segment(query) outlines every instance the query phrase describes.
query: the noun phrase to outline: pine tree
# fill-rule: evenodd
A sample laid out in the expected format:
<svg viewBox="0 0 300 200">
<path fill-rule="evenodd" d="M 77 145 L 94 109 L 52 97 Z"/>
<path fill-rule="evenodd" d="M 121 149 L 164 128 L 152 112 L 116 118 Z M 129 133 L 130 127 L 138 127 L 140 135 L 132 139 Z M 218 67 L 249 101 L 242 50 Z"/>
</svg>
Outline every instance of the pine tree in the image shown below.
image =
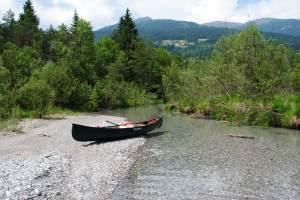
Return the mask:
<svg viewBox="0 0 300 200">
<path fill-rule="evenodd" d="M 15 40 L 15 20 L 14 18 L 15 14 L 10 10 L 6 12 L 2 19 L 4 23 L 2 24 L 0 34 L 0 39 L 1 47 L 7 42 L 14 42 Z M 0 52 L 2 52 L 1 50 L 2 48 L 0 48 Z"/>
<path fill-rule="evenodd" d="M 23 8 L 23 13 L 22 13 L 19 15 L 18 26 L 17 34 L 18 44 L 20 47 L 26 46 L 24 45 L 32 46 L 35 39 L 35 37 L 39 31 L 39 27 L 38 29 L 39 23 L 39 19 L 37 15 L 36 16 L 35 11 L 32 4 L 30 0 L 27 0 L 24 5 Z"/>
<path fill-rule="evenodd" d="M 118 43 L 120 50 L 124 51 L 127 57 L 130 59 L 130 53 L 136 49 L 136 42 L 138 38 L 139 34 L 137 29 L 135 23 L 134 23 L 128 8 L 127 9 L 125 15 L 121 17 L 117 28 L 113 33 L 112 38 Z"/>
<path fill-rule="evenodd" d="M 73 19 L 71 26 L 71 30 L 72 34 L 75 34 L 75 29 L 77 25 L 77 21 L 79 20 L 79 17 L 77 12 L 75 8 Z"/>
<path fill-rule="evenodd" d="M 15 22 L 15 18 L 14 20 L 15 15 L 11 10 L 10 8 L 10 10 L 6 12 L 7 13 L 3 16 L 2 20 L 3 19 L 5 27 L 6 26 L 13 26 Z"/>
</svg>

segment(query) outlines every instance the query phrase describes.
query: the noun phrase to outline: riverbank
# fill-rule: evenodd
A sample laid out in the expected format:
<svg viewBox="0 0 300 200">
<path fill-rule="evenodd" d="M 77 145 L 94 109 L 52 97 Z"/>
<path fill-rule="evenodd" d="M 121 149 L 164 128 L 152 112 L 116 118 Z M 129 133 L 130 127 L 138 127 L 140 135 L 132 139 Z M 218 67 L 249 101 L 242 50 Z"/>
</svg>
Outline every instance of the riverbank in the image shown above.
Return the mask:
<svg viewBox="0 0 300 200">
<path fill-rule="evenodd" d="M 76 142 L 71 136 L 71 127 L 72 123 L 76 123 L 94 126 L 104 126 L 108 125 L 105 120 L 121 123 L 127 120 L 124 118 L 100 115 L 82 115 L 78 116 L 55 116 L 48 120 L 32 119 L 26 119 L 21 121 L 22 133 L 10 133 L 0 132 L 0 199 L 84 199 L 108 199 L 117 185 L 125 176 L 128 170 L 134 161 L 132 157 L 145 142 L 145 138 L 141 137 L 118 141 L 98 143 L 96 142 Z M 45 134 L 50 136 L 44 136 L 39 134 Z"/>
<path fill-rule="evenodd" d="M 271 101 L 267 103 L 261 100 L 242 100 L 238 97 L 219 96 L 211 99 L 201 99 L 195 102 L 181 103 L 175 103 L 165 105 L 165 110 L 178 111 L 189 114 L 189 117 L 195 119 L 212 119 L 245 125 L 263 126 L 288 128 L 291 129 L 300 129 L 300 113 L 299 98 L 295 96 L 290 95 L 288 99 L 281 96 L 277 96 Z"/>
</svg>

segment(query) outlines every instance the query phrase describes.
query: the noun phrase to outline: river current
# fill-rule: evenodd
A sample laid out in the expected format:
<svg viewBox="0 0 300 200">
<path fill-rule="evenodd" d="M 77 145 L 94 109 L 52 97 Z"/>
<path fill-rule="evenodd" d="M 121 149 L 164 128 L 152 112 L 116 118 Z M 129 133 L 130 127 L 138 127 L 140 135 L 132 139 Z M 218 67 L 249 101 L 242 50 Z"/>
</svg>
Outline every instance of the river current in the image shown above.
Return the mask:
<svg viewBox="0 0 300 200">
<path fill-rule="evenodd" d="M 136 162 L 131 168 L 126 178 L 118 186 L 113 195 L 112 199 L 236 199 L 300 199 L 300 131 L 278 128 L 247 126 L 240 126 L 208 120 L 201 120 L 189 119 L 186 114 L 166 112 L 162 110 L 162 106 L 145 106 L 103 112 L 105 114 L 125 117 L 130 121 L 145 121 L 163 114 L 163 125 L 160 129 L 152 131 L 147 137 L 147 142 L 140 150 L 139 154 L 135 156 Z M 254 137 L 254 139 L 233 138 L 228 135 L 241 135 Z"/>
</svg>

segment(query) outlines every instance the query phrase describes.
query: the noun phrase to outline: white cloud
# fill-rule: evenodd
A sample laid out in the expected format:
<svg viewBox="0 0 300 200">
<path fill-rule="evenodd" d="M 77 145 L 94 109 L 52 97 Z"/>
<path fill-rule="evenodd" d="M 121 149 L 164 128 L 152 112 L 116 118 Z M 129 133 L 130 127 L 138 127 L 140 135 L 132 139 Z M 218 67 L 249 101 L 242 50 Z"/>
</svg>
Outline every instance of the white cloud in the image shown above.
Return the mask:
<svg viewBox="0 0 300 200">
<path fill-rule="evenodd" d="M 200 23 L 202 23 L 212 21 L 220 20 L 224 21 L 224 20 L 229 18 L 234 12 L 237 6 L 237 0 L 228 0 L 224 1 L 220 0 L 203 0 L 199 1 L 194 1 L 185 9 L 189 16 L 185 20 L 194 21 Z"/>
<path fill-rule="evenodd" d="M 187 1 L 171 0 L 134 0 L 130 2 L 129 7 L 133 12 L 133 17 L 141 17 L 148 16 L 157 19 L 170 19 L 183 20 L 186 15 L 185 11 L 183 9 Z"/>
<path fill-rule="evenodd" d="M 0 22 L 2 22 L 2 18 L 5 13 L 10 9 L 15 13 L 15 17 L 17 18 L 19 13 L 22 11 L 23 0 L 20 6 L 18 6 L 18 1 L 14 0 L 0 0 Z"/>
<path fill-rule="evenodd" d="M 110 1 L 102 0 L 90 0 L 86 1 L 82 0 L 53 0 L 53 7 L 48 7 L 36 0 L 33 2 L 37 11 L 37 13 L 41 20 L 41 22 L 46 21 L 45 25 L 41 24 L 43 28 L 49 27 L 50 24 L 53 24 L 55 26 L 60 25 L 60 23 L 71 24 L 75 8 L 77 11 L 79 16 L 86 20 L 91 21 L 92 25 L 96 28 L 102 27 L 108 25 L 112 22 L 112 18 L 114 17 L 114 8 L 107 3 Z M 57 7 L 60 5 L 68 5 L 66 6 Z"/>
<path fill-rule="evenodd" d="M 35 9 L 37 14 L 40 18 L 41 26 L 44 29 L 48 28 L 51 23 L 55 27 L 63 23 L 68 25 L 71 24 L 75 8 L 79 16 L 91 22 L 95 30 L 118 22 L 119 18 L 124 14 L 127 7 L 129 8 L 134 19 L 141 17 L 148 16 L 157 19 L 165 19 L 186 20 L 201 23 L 218 20 L 225 21 L 245 22 L 251 19 L 255 19 L 264 17 L 287 18 L 300 18 L 300 7 L 299 0 L 262 0 L 258 1 L 248 0 L 248 5 L 244 0 L 242 6 L 238 6 L 239 0 L 150 0 L 65 0 L 32 0 Z M 10 9 L 15 13 L 17 19 L 22 9 L 25 0 L 0 0 L 0 18 Z"/>
<path fill-rule="evenodd" d="M 286 1 L 278 0 L 262 0 L 259 2 L 250 4 L 246 7 L 235 11 L 231 18 L 232 21 L 240 21 L 237 19 L 241 19 L 240 22 L 244 22 L 250 20 L 261 18 L 270 18 L 291 19 L 300 19 L 300 7 L 299 0 L 284 0 Z"/>
</svg>

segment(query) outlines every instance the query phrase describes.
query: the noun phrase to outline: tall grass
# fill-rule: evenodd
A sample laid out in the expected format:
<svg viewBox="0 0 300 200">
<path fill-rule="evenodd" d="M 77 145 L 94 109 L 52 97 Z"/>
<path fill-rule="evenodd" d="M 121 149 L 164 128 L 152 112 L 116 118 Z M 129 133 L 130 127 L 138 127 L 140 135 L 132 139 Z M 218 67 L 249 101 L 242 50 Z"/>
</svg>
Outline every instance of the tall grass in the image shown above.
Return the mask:
<svg viewBox="0 0 300 200">
<path fill-rule="evenodd" d="M 188 106 L 192 106 L 196 113 L 200 113 L 206 116 L 214 117 L 214 119 L 219 120 L 223 120 L 231 122 L 237 122 L 241 124 L 264 126 L 284 127 L 288 128 L 299 129 L 300 127 L 300 104 L 299 97 L 295 95 L 287 94 L 282 94 L 278 95 L 275 95 L 270 101 L 266 102 L 262 99 L 257 98 L 253 100 L 254 99 L 243 99 L 238 95 L 234 95 L 230 96 L 226 95 L 219 95 L 209 99 L 203 99 L 199 100 L 196 106 L 190 105 Z M 179 104 L 179 111 L 182 111 L 188 105 L 184 104 Z M 165 109 L 170 108 L 170 105 L 167 105 Z"/>
</svg>

